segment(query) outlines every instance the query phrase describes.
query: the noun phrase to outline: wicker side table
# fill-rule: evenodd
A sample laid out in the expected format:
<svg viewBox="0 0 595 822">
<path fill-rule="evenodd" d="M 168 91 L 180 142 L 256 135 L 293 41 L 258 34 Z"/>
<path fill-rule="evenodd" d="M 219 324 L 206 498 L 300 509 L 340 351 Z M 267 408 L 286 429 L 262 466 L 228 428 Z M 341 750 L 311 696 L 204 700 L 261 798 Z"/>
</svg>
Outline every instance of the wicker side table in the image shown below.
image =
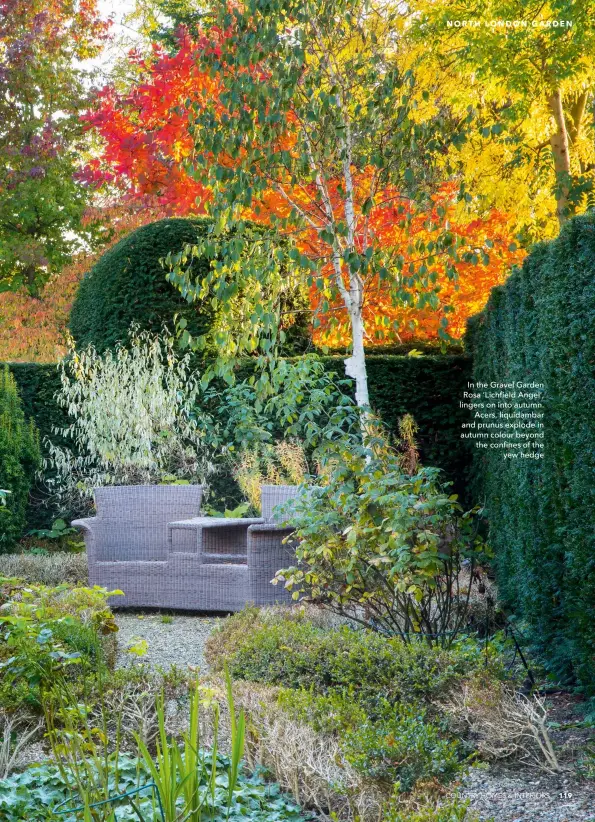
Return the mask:
<svg viewBox="0 0 595 822">
<path fill-rule="evenodd" d="M 247 564 L 247 535 L 249 526 L 264 523 L 264 518 L 217 518 L 208 516 L 170 522 L 167 526 L 167 545 L 169 553 L 192 553 L 196 555 L 196 559 L 199 564 L 215 564 L 219 563 L 242 564 Z M 186 548 L 182 551 L 175 551 L 173 532 L 177 530 L 196 532 L 196 548 L 191 552 Z"/>
</svg>

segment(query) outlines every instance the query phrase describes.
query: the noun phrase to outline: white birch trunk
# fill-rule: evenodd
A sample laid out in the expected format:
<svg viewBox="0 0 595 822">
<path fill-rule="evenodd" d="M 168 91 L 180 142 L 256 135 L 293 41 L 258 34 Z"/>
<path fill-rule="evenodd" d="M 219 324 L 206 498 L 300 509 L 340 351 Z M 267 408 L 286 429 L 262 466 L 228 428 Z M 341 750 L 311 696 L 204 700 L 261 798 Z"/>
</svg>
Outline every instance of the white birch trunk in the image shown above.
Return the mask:
<svg viewBox="0 0 595 822">
<path fill-rule="evenodd" d="M 359 407 L 369 408 L 369 400 L 368 385 L 364 346 L 364 326 L 360 299 L 354 300 L 352 295 L 352 304 L 349 311 L 352 333 L 353 349 L 352 356 L 344 361 L 346 375 L 354 379 L 356 389 L 355 393 L 356 403 Z"/>
</svg>

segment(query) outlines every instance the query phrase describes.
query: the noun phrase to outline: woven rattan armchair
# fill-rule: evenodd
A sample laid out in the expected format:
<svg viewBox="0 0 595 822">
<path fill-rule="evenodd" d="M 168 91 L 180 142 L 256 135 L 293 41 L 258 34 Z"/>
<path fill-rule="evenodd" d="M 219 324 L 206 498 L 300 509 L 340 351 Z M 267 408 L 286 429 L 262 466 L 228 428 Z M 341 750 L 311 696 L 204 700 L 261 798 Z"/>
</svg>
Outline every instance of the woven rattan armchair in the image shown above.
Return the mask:
<svg viewBox="0 0 595 822">
<path fill-rule="evenodd" d="M 288 603 L 292 601 L 291 593 L 280 583 L 273 585 L 271 582 L 278 570 L 295 564 L 295 544 L 290 541 L 284 542 L 291 535 L 293 528 L 281 524 L 282 517 L 276 508 L 298 495 L 298 486 L 261 486 L 261 506 L 264 523 L 251 525 L 248 529 L 247 544 L 249 587 L 249 600 L 258 605 L 266 605 L 276 603 Z"/>
<path fill-rule="evenodd" d="M 193 517 L 199 514 L 203 491 L 200 485 L 161 485 L 157 486 L 108 486 L 94 489 L 96 517 L 76 520 L 71 524 L 83 531 L 87 550 L 90 584 L 124 591 L 125 597 L 113 598 L 113 605 L 165 607 L 169 596 L 167 533 L 167 524 L 173 520 Z M 182 535 L 189 544 L 192 535 Z"/>
<path fill-rule="evenodd" d="M 201 486 L 114 486 L 95 489 L 97 517 L 75 521 L 71 523 L 83 531 L 88 552 L 90 584 L 124 591 L 124 596 L 113 597 L 114 606 L 135 606 L 225 612 L 241 610 L 248 602 L 260 605 L 291 601 L 291 595 L 280 585 L 272 585 L 271 581 L 278 570 L 295 562 L 294 546 L 282 542 L 293 530 L 280 525 L 274 508 L 296 495 L 298 488 L 291 486 L 262 486 L 262 518 L 258 520 L 226 520 L 198 516 L 203 492 Z"/>
</svg>

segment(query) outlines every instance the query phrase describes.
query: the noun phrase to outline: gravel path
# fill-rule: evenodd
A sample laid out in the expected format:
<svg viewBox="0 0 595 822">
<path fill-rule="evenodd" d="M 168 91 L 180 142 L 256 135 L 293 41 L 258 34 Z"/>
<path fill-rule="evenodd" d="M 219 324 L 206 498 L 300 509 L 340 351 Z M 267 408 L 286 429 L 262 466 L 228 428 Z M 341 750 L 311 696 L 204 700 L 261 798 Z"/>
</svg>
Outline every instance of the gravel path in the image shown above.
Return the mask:
<svg viewBox="0 0 595 822">
<path fill-rule="evenodd" d="M 220 618 L 179 615 L 168 617 L 156 614 L 147 614 L 141 615 L 120 613 L 115 616 L 119 629 L 117 636 L 118 648 L 117 667 L 124 667 L 137 661 L 166 669 L 174 664 L 181 667 L 189 665 L 198 668 L 203 672 L 208 669 L 204 658 L 204 646 L 208 637 L 216 625 L 220 622 Z M 130 646 L 136 644 L 141 639 L 147 643 L 146 653 L 140 657 L 126 651 Z"/>
<path fill-rule="evenodd" d="M 595 822 L 595 783 L 578 781 L 572 773 L 554 776 L 523 770 L 509 770 L 504 766 L 492 765 L 489 769 L 474 768 L 462 782 L 460 793 L 483 820 L 493 819 L 497 822 Z M 122 667 L 139 662 L 166 668 L 174 664 L 181 667 L 188 665 L 199 668 L 203 673 L 208 670 L 204 657 L 204 644 L 221 618 L 177 615 L 165 618 L 158 614 L 142 614 L 116 613 L 116 621 L 119 627 L 117 666 Z M 143 639 L 147 644 L 146 653 L 140 657 L 127 652 L 127 648 Z"/>
<path fill-rule="evenodd" d="M 479 813 L 482 820 L 493 819 L 497 822 L 592 822 L 595 818 L 595 786 L 593 782 L 579 781 L 572 775 L 550 775 L 533 772 L 513 772 L 499 766 L 493 766 L 488 770 L 474 768 L 463 782 L 461 796 L 471 801 L 471 807 Z"/>
</svg>

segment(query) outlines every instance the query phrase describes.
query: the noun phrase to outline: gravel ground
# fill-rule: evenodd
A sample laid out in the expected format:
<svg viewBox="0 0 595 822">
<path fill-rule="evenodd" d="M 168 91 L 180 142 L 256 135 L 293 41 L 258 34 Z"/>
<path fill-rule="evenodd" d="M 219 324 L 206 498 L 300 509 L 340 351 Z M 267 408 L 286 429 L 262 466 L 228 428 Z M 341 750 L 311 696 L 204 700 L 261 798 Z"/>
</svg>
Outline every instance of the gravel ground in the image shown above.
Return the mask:
<svg viewBox="0 0 595 822">
<path fill-rule="evenodd" d="M 463 781 L 460 791 L 462 797 L 470 800 L 471 807 L 480 814 L 482 820 L 492 819 L 496 822 L 595 822 L 595 783 L 578 781 L 572 773 L 552 776 L 535 772 L 492 765 L 489 769 L 474 768 Z M 205 673 L 208 669 L 204 657 L 204 644 L 221 618 L 177 615 L 163 621 L 163 616 L 158 614 L 116 613 L 116 621 L 119 627 L 117 666 L 125 666 L 139 662 L 167 668 L 171 665 L 197 667 Z M 146 654 L 139 657 L 127 652 L 127 647 L 145 639 L 147 646 Z"/>
<path fill-rule="evenodd" d="M 164 616 L 157 614 L 136 614 L 116 613 L 115 617 L 119 628 L 117 636 L 118 646 L 117 667 L 124 667 L 138 661 L 167 669 L 172 665 L 197 667 L 205 673 L 207 667 L 204 657 L 204 647 L 206 640 L 219 621 L 219 618 L 178 615 L 171 617 L 172 622 L 164 621 Z M 146 653 L 139 657 L 126 651 L 139 640 L 145 640 L 147 644 Z"/>
<path fill-rule="evenodd" d="M 474 768 L 463 782 L 461 793 L 462 797 L 470 800 L 472 808 L 478 812 L 482 820 L 493 819 L 497 822 L 590 822 L 595 819 L 595 783 L 579 781 L 571 775 L 550 775 L 533 772 L 510 771 L 494 765 L 488 770 Z"/>
</svg>

